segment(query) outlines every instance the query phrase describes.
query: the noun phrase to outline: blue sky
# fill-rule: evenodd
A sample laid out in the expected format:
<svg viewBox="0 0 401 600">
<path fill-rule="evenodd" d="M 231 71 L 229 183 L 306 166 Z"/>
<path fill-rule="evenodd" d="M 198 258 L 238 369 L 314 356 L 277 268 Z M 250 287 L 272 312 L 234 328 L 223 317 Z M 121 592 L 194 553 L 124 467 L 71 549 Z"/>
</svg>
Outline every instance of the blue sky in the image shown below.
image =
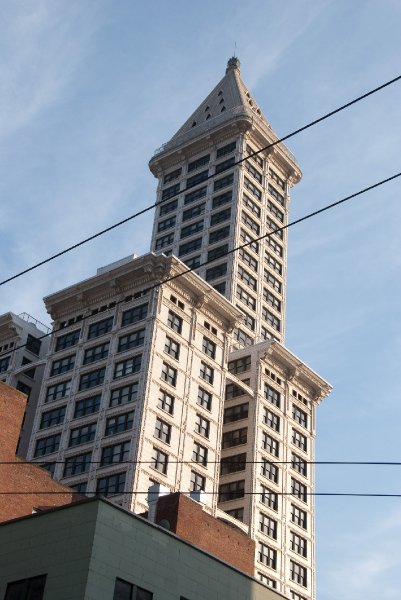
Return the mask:
<svg viewBox="0 0 401 600">
<path fill-rule="evenodd" d="M 146 166 L 155 149 L 170 138 L 222 76 L 236 41 L 242 76 L 277 133 L 283 135 L 401 73 L 401 4 L 396 0 L 355 0 L 213 1 L 155 0 L 147 5 L 134 1 L 3 1 L 0 6 L 0 236 L 0 276 L 4 278 L 155 202 L 156 181 Z M 400 460 L 400 392 L 401 334 L 399 320 L 401 276 L 399 179 L 290 230 L 286 346 L 334 385 L 333 395 L 318 408 L 317 460 Z M 345 112 L 293 138 L 289 144 L 303 170 L 303 179 L 292 192 L 291 211 L 292 220 L 401 170 L 400 149 L 401 83 L 397 83 Z M 401 499 L 317 498 L 317 579 L 319 600 L 387 600 L 398 598 L 401 581 Z M 1 288 L 0 313 L 26 311 L 48 323 L 41 297 L 94 274 L 97 267 L 134 252 L 140 255 L 148 250 L 153 214 L 149 213 L 114 232 Z M 317 491 L 401 493 L 399 467 L 320 466 L 317 470 Z"/>
</svg>

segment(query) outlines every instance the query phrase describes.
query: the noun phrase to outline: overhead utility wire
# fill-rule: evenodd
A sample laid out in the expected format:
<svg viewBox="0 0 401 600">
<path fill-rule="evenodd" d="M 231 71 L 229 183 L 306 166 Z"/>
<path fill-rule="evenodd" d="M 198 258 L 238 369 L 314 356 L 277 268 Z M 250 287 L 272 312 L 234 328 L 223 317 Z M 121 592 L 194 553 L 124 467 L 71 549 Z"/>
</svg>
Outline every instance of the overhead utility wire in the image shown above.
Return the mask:
<svg viewBox="0 0 401 600">
<path fill-rule="evenodd" d="M 27 273 L 32 271 L 73 250 L 87 243 L 144 214 L 164 202 L 168 202 L 169 198 L 163 201 L 157 202 L 138 212 L 108 227 L 69 247 L 47 258 L 0 282 L 0 286 L 18 278 Z M 349 107 L 387 87 L 401 79 L 401 75 L 377 87 L 315 120 L 283 137 L 252 153 L 234 163 L 230 168 L 235 166 L 254 156 L 275 146 L 305 130 L 344 110 Z M 206 178 L 205 181 L 217 175 L 214 173 Z"/>
<path fill-rule="evenodd" d="M 350 200 L 354 198 L 393 180 L 401 176 L 401 171 L 399 173 L 380 181 L 357 192 L 328 205 L 276 229 L 232 249 L 223 254 L 221 258 L 237 251 L 263 239 L 267 238 L 276 233 L 285 230 L 292 226 L 300 223 Z M 172 281 L 214 261 L 215 259 L 207 260 L 195 267 L 189 268 L 182 272 L 161 281 L 153 285 L 149 286 L 148 290 L 152 290 Z M 0 353 L 0 357 L 11 354 L 17 350 L 25 347 L 26 343 L 14 347 L 11 351 L 9 350 Z M 40 340 L 45 338 L 64 329 L 63 327 L 58 329 L 51 331 L 37 338 Z M 92 316 L 93 315 L 87 315 L 82 318 L 81 322 Z M 116 302 L 116 306 L 126 301 L 123 299 Z M 34 363 L 29 366 L 32 367 Z"/>
<path fill-rule="evenodd" d="M 401 466 L 401 462 L 391 461 L 314 461 L 302 460 L 302 463 L 313 465 L 337 465 L 366 466 Z M 39 461 L 37 456 L 35 461 L 0 461 L 0 465 L 14 465 L 21 466 L 34 465 L 42 467 L 51 464 L 65 464 L 68 459 L 60 461 Z M 116 463 L 106 463 L 103 461 L 94 461 L 78 461 L 74 462 L 75 465 L 86 464 L 101 464 L 106 467 Z M 147 461 L 128 460 L 121 461 L 117 464 L 153 464 L 153 461 Z M 224 464 L 264 464 L 265 461 L 237 461 L 227 462 Z M 282 461 L 266 459 L 267 464 L 292 464 L 297 461 Z M 197 464 L 191 460 L 187 461 L 181 460 L 169 460 L 169 464 Z M 221 461 L 213 461 L 207 460 L 208 464 L 220 464 Z"/>
</svg>

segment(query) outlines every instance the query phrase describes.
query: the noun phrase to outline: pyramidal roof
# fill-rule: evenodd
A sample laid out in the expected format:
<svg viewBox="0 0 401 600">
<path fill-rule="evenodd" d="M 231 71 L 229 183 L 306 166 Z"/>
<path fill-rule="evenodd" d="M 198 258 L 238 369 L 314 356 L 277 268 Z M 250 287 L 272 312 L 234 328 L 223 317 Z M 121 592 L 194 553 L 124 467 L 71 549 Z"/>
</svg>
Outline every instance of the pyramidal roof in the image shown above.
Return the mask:
<svg viewBox="0 0 401 600">
<path fill-rule="evenodd" d="M 270 130 L 270 125 L 267 121 L 262 112 L 242 80 L 240 76 L 240 62 L 238 58 L 234 57 L 229 59 L 225 75 L 222 79 L 212 91 L 171 139 L 171 141 L 188 133 L 205 123 L 212 127 L 215 119 L 220 116 L 218 124 L 220 125 L 236 116 L 245 109 L 252 111 Z"/>
</svg>

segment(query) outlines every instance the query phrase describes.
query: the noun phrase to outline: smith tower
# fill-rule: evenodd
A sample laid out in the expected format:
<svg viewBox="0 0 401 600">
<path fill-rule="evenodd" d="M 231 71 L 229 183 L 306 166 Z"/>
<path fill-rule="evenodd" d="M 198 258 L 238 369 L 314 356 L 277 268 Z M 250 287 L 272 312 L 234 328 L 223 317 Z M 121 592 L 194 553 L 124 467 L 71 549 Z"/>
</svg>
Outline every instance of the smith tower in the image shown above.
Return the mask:
<svg viewBox="0 0 401 600">
<path fill-rule="evenodd" d="M 301 171 L 293 156 L 282 143 L 254 154 L 279 139 L 240 77 L 240 61 L 231 57 L 223 78 L 172 138 L 157 151 L 150 162 L 150 169 L 159 180 L 157 200 L 160 204 L 156 212 L 151 247 L 155 253 L 174 254 L 232 302 L 243 312 L 243 322 L 234 330 L 234 337 L 240 347 L 270 339 L 283 342 L 285 333 L 285 313 L 287 249 L 287 230 L 280 231 L 262 239 L 257 239 L 287 224 L 290 188 L 301 179 Z M 244 248 L 236 252 L 229 252 L 245 244 Z"/>
</svg>

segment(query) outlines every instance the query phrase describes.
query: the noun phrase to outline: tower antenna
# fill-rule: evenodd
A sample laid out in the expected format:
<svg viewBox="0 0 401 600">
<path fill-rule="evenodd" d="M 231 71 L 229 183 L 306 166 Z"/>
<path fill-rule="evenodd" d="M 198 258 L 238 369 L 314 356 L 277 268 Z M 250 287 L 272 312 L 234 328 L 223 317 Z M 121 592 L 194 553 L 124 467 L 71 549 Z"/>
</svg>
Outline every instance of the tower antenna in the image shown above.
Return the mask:
<svg viewBox="0 0 401 600">
<path fill-rule="evenodd" d="M 233 55 L 236 59 L 236 42 L 235 40 L 234 47 L 234 55 Z"/>
</svg>

